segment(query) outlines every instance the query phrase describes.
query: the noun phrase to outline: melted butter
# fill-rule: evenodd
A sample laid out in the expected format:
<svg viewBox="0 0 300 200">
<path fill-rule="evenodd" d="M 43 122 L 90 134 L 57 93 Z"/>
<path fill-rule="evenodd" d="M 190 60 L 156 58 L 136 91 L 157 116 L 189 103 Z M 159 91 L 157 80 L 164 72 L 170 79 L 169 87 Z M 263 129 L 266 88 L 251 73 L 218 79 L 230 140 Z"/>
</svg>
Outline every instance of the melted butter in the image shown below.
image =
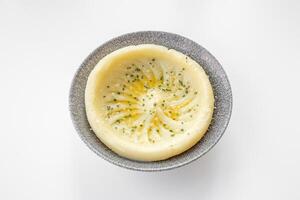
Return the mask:
<svg viewBox="0 0 300 200">
<path fill-rule="evenodd" d="M 127 70 L 122 75 L 123 82 L 111 87 L 107 86 L 109 92 L 104 98 L 106 102 L 111 106 L 106 111 L 106 118 L 113 128 L 124 136 L 136 142 L 143 143 L 148 142 L 153 143 L 159 141 L 166 134 L 171 137 L 182 134 L 184 129 L 184 125 L 186 121 L 182 116 L 196 111 L 196 106 L 194 106 L 186 112 L 182 111 L 192 103 L 197 93 L 183 78 L 185 69 L 178 70 L 174 69 L 169 66 L 165 66 L 158 62 L 151 60 L 151 62 L 147 61 L 143 63 L 133 63 L 123 67 Z M 110 98 L 105 97 L 110 95 Z M 191 95 L 193 92 L 195 95 Z"/>
</svg>

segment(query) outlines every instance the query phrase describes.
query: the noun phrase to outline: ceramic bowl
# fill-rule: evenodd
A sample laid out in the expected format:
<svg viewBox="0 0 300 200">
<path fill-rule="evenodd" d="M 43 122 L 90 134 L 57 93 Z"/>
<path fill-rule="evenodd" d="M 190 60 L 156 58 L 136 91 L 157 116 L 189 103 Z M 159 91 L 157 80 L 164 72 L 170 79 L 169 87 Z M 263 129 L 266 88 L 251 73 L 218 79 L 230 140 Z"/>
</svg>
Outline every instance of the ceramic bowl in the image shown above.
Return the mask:
<svg viewBox="0 0 300 200">
<path fill-rule="evenodd" d="M 151 31 L 143 31 L 141 32 L 129 33 L 115 38 L 103 44 L 95 50 L 86 58 L 77 71 L 73 79 L 70 91 L 69 102 L 69 106 L 73 123 L 77 132 L 86 145 L 99 156 L 108 161 L 114 164 L 125 168 L 142 171 L 159 171 L 173 169 L 187 164 L 199 158 L 209 151 L 220 139 L 229 123 L 232 107 L 232 94 L 230 84 L 225 72 L 220 64 L 213 55 L 200 45 L 191 40 L 179 35 L 165 32 Z M 113 152 L 100 141 L 92 130 L 87 119 L 85 109 L 84 96 L 87 80 L 90 73 L 101 58 L 114 51 L 123 47 L 139 44 L 155 44 L 164 46 L 178 51 L 189 56 L 201 65 L 208 75 L 214 91 L 215 101 L 215 108 L 212 122 L 208 130 L 202 139 L 198 143 L 188 150 L 178 155 L 162 161 L 148 162 L 135 161 L 120 156 Z"/>
</svg>

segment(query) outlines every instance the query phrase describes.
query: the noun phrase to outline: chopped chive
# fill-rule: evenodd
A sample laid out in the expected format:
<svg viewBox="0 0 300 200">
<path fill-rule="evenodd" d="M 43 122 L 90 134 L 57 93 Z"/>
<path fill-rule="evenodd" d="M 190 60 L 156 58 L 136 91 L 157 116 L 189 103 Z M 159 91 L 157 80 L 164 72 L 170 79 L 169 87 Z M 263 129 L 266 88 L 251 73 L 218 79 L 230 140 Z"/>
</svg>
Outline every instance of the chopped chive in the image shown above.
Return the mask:
<svg viewBox="0 0 300 200">
<path fill-rule="evenodd" d="M 179 81 L 180 85 L 183 86 L 184 86 L 183 82 L 180 80 Z"/>
</svg>

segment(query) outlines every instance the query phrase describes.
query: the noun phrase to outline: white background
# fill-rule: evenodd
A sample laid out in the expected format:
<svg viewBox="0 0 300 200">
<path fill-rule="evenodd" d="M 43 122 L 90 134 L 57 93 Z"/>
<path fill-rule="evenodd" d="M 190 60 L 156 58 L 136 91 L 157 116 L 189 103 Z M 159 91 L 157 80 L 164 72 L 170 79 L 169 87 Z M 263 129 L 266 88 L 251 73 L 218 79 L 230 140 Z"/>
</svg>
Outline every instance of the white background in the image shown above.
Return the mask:
<svg viewBox="0 0 300 200">
<path fill-rule="evenodd" d="M 202 1 L 182 0 L 114 1 L 40 0 L 8 1 L 0 0 L 0 120 L 1 126 L 0 137 L 0 199 L 62 199 L 66 200 L 77 199 L 97 200 L 102 199 L 160 200 L 173 199 L 215 199 L 236 200 L 245 199 L 300 200 L 300 194 L 300 88 L 300 0 L 247 0 L 208 0 Z M 220 61 L 227 73 L 231 82 L 234 100 L 233 113 L 229 127 L 217 146 L 202 158 L 187 166 L 175 170 L 158 173 L 141 173 L 120 168 L 101 159 L 88 149 L 79 138 L 71 123 L 68 108 L 68 96 L 71 80 L 76 70 L 87 55 L 102 43 L 118 35 L 139 30 L 159 30 L 177 33 L 192 39 L 205 47 Z"/>
</svg>

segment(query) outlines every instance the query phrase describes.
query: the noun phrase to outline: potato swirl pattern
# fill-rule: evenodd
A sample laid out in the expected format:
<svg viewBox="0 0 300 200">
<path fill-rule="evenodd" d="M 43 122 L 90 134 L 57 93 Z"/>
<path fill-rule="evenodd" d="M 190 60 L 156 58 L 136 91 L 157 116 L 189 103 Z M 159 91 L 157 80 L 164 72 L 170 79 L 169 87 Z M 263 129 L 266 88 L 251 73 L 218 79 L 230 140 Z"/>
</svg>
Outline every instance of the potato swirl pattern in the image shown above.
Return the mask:
<svg viewBox="0 0 300 200">
<path fill-rule="evenodd" d="M 185 133 L 184 124 L 192 118 L 199 106 L 195 100 L 196 95 L 199 95 L 197 91 L 192 88 L 189 83 L 184 81 L 183 76 L 185 68 L 175 67 L 172 68 L 163 66 L 163 63 L 159 62 L 154 58 L 144 61 L 136 61 L 124 66 L 126 70 L 116 87 L 107 86 L 110 92 L 109 96 L 102 96 L 106 102 L 106 119 L 114 128 L 119 134 L 123 134 L 136 142 L 148 143 L 146 142 L 154 143 L 166 137 L 175 137 L 176 135 Z"/>
</svg>

